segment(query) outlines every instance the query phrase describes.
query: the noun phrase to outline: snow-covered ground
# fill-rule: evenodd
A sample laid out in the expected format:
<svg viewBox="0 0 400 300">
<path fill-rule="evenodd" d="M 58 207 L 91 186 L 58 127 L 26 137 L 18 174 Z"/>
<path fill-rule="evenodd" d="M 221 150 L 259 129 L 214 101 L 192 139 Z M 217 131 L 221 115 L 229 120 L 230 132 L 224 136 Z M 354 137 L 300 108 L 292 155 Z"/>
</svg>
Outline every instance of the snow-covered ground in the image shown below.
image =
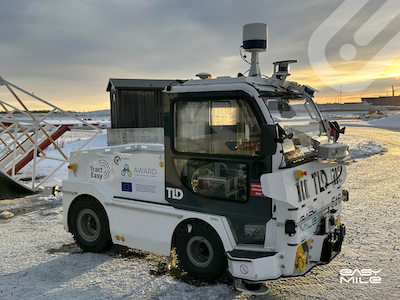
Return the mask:
<svg viewBox="0 0 400 300">
<path fill-rule="evenodd" d="M 61 196 L 54 198 L 42 195 L 38 201 L 49 204 L 47 208 L 19 214 L 8 220 L 0 220 L 0 299 L 224 299 L 257 299 L 247 293 L 237 292 L 228 278 L 212 285 L 191 280 L 176 269 L 166 271 L 163 256 L 140 251 L 116 247 L 104 254 L 83 253 L 73 242 L 72 236 L 63 230 Z M 341 253 L 330 264 L 316 267 L 303 277 L 281 279 L 269 284 L 270 293 L 258 299 L 400 299 L 400 178 L 397 167 L 400 155 L 400 114 L 394 114 L 387 118 L 373 121 L 344 118 L 339 123 L 347 127 L 346 134 L 339 140 L 350 144 L 350 155 L 357 161 L 348 167 L 348 176 L 344 187 L 350 191 L 350 201 L 343 205 L 342 221 L 347 225 L 347 232 Z M 344 268 L 381 270 L 382 284 L 362 284 L 340 283 L 340 270 Z M 83 143 L 84 137 L 67 137 L 62 149 L 67 155 Z M 50 186 L 60 183 L 67 175 L 66 165 L 58 171 L 45 185 Z M 94 139 L 87 148 L 106 146 L 105 133 Z M 0 201 L 0 212 L 10 206 L 12 200 Z M 38 172 L 45 172 L 50 166 L 38 164 Z"/>
</svg>

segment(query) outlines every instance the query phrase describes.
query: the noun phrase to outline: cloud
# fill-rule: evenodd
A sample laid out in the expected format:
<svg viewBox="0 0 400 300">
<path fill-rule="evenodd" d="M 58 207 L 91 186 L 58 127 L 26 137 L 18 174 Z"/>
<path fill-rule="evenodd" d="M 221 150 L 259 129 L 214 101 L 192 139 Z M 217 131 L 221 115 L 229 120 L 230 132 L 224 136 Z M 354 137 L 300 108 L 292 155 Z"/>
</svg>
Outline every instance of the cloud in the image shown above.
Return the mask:
<svg viewBox="0 0 400 300">
<path fill-rule="evenodd" d="M 311 34 L 343 1 L 304 1 L 224 0 L 218 1 L 210 0 L 198 1 L 176 0 L 118 0 L 114 1 L 96 0 L 78 0 L 62 1 L 40 0 L 34 1 L 22 0 L 16 1 L 4 0 L 0 12 L 0 35 L 0 75 L 21 87 L 40 93 L 43 98 L 62 104 L 85 108 L 92 106 L 96 109 L 108 108 L 108 94 L 104 91 L 109 78 L 193 78 L 199 72 L 206 71 L 215 76 L 236 75 L 247 70 L 249 66 L 239 58 L 239 47 L 242 43 L 242 28 L 245 23 L 263 22 L 269 25 L 269 50 L 260 55 L 260 67 L 263 74 L 272 75 L 272 61 L 298 59 L 298 63 L 292 67 L 293 78 L 305 79 L 301 83 L 316 82 L 324 88 L 310 68 L 307 47 Z M 338 47 L 333 41 L 327 49 L 333 62 L 338 61 Z M 356 59 L 363 60 L 370 54 L 365 51 Z M 394 26 L 389 26 L 385 35 L 393 34 Z M 0 87 L 0 99 L 6 96 Z M 378 46 L 383 38 L 374 41 Z"/>
</svg>

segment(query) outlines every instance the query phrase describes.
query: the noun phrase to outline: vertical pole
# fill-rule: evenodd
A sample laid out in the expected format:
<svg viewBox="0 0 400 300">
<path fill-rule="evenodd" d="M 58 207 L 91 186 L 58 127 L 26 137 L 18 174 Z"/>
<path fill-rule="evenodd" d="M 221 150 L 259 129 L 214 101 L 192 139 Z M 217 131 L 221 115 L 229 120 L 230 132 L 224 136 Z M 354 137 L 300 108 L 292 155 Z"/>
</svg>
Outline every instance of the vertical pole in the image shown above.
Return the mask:
<svg viewBox="0 0 400 300">
<path fill-rule="evenodd" d="M 14 143 L 13 149 L 13 153 L 12 170 L 11 177 L 14 177 L 15 173 L 15 167 L 16 151 L 16 143 Z M 14 123 L 14 140 L 16 140 L 17 136 L 17 123 Z"/>
<path fill-rule="evenodd" d="M 36 175 L 35 177 L 36 167 L 37 150 L 38 144 L 37 146 L 38 130 L 37 124 L 35 124 L 35 128 L 34 147 L 33 167 L 32 172 L 32 183 L 31 188 L 33 189 L 36 187 L 34 186 Z"/>
<path fill-rule="evenodd" d="M 251 67 L 249 72 L 249 76 L 252 77 L 261 77 L 259 65 L 259 60 L 258 55 L 259 51 L 257 50 L 252 50 L 251 53 Z"/>
<path fill-rule="evenodd" d="M 394 87 L 392 84 L 392 105 L 395 105 L 395 101 L 394 97 L 395 97 Z"/>
</svg>

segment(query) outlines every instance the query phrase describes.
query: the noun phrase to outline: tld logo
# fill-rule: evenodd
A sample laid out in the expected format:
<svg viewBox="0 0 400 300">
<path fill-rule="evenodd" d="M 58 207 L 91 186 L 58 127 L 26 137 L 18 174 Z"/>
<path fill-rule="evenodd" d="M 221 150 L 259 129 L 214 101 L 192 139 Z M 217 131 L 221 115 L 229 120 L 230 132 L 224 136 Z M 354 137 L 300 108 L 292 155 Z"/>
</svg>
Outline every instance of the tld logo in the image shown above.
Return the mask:
<svg viewBox="0 0 400 300">
<path fill-rule="evenodd" d="M 182 190 L 178 188 L 176 188 L 166 187 L 167 193 L 167 197 L 168 199 L 179 200 L 183 199 L 184 194 Z"/>
</svg>

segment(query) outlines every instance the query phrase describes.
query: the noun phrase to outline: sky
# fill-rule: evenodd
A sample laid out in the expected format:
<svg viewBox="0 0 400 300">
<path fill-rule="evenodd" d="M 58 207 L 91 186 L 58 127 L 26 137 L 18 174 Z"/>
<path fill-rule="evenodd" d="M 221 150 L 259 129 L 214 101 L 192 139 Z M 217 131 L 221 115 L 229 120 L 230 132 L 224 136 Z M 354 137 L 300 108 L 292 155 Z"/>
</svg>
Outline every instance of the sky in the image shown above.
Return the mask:
<svg viewBox="0 0 400 300">
<path fill-rule="evenodd" d="M 239 56 L 239 48 L 242 44 L 242 27 L 248 23 L 266 23 L 268 27 L 268 51 L 259 55 L 261 72 L 268 76 L 272 75 L 274 61 L 294 59 L 299 61 L 291 67 L 291 76 L 287 79 L 309 85 L 319 90 L 315 98 L 318 103 L 331 102 L 357 102 L 362 97 L 392 95 L 392 84 L 396 91 L 396 95 L 400 94 L 400 1 L 394 0 L 330 0 L 277 1 L 269 0 L 205 0 L 201 1 L 181 0 L 76 0 L 62 1 L 40 0 L 2 0 L 0 12 L 0 74 L 4 79 L 65 110 L 85 111 L 109 108 L 109 94 L 105 91 L 109 78 L 176 79 L 193 79 L 198 72 L 208 72 L 214 76 L 236 76 L 249 70 L 249 65 Z M 12 97 L 5 86 L 0 86 L 0 100 L 11 101 Z M 21 97 L 30 109 L 40 109 L 35 103 Z"/>
</svg>

